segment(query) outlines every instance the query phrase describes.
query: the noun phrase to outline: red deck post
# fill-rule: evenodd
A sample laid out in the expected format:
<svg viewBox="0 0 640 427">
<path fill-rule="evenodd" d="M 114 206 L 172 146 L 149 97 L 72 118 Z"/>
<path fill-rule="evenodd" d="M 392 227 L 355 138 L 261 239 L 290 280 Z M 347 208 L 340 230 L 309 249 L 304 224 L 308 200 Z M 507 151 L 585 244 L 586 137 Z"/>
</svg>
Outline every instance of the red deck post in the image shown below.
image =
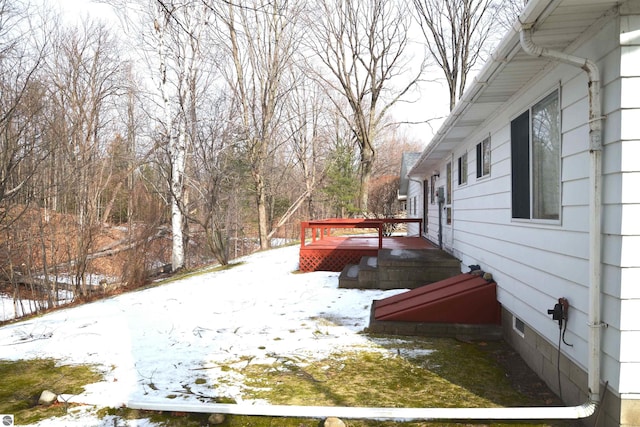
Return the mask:
<svg viewBox="0 0 640 427">
<path fill-rule="evenodd" d="M 306 231 L 309 227 L 309 222 L 301 222 L 301 237 L 300 239 L 301 243 L 301 247 L 305 247 L 306 241 Z"/>
</svg>

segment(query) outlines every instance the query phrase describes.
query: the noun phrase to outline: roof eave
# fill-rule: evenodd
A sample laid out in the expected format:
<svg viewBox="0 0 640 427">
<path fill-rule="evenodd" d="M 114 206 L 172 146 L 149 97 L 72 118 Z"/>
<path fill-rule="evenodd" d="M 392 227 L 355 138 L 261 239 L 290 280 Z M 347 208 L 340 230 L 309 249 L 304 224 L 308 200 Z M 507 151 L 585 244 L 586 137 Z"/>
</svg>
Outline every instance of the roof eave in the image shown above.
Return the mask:
<svg viewBox="0 0 640 427">
<path fill-rule="evenodd" d="M 549 6 L 557 0 L 530 0 L 516 22 L 505 35 L 492 54 L 490 60 L 488 60 L 474 79 L 472 83 L 457 102 L 455 106 L 420 156 L 418 160 L 408 172 L 408 176 L 413 177 L 423 176 L 433 168 L 443 157 L 431 156 L 440 146 L 445 138 L 466 110 L 483 91 L 487 84 L 496 76 L 498 71 L 521 50 L 519 38 L 519 29 L 523 23 L 532 23 L 547 13 Z"/>
</svg>

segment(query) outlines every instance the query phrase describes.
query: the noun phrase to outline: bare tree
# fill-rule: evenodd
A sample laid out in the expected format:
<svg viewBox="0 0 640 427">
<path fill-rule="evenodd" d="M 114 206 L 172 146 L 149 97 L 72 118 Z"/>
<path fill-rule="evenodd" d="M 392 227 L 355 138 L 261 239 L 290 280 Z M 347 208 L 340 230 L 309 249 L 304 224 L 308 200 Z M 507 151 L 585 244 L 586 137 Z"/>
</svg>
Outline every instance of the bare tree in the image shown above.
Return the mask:
<svg viewBox="0 0 640 427">
<path fill-rule="evenodd" d="M 239 212 L 233 207 L 234 199 L 240 198 L 238 192 L 241 187 L 242 172 L 238 168 L 238 156 L 232 135 L 234 130 L 232 117 L 233 111 L 228 104 L 229 100 L 224 98 L 221 93 L 213 93 L 209 102 L 205 119 L 200 127 L 193 149 L 192 163 L 188 181 L 192 196 L 188 211 L 189 221 L 199 227 L 203 237 L 204 245 L 220 264 L 227 265 L 230 258 L 229 241 L 236 226 L 235 220 Z"/>
<path fill-rule="evenodd" d="M 496 22 L 502 29 L 505 33 L 508 29 L 512 28 L 517 19 L 517 18 L 524 9 L 529 0 L 499 0 L 492 5 L 491 13 L 495 15 Z M 497 36 L 495 40 L 500 40 Z"/>
<path fill-rule="evenodd" d="M 413 0 L 414 7 L 423 33 L 426 41 L 425 45 L 444 74 L 449 88 L 449 109 L 453 109 L 457 100 L 463 93 L 467 83 L 467 76 L 480 60 L 486 43 L 491 33 L 495 16 L 492 12 L 495 0 Z"/>
<path fill-rule="evenodd" d="M 50 137 L 59 139 L 60 149 L 56 154 L 59 163 L 53 163 L 57 177 L 55 183 L 63 200 L 61 204 L 74 214 L 77 224 L 76 243 L 70 247 L 75 248 L 76 254 L 70 254 L 74 266 L 78 294 L 83 296 L 86 291 L 86 275 L 88 257 L 93 247 L 96 233 L 101 227 L 101 205 L 102 195 L 110 184 L 113 170 L 106 154 L 106 143 L 111 137 L 103 130 L 111 117 L 110 107 L 118 93 L 120 81 L 120 63 L 117 57 L 118 49 L 112 33 L 102 24 L 86 22 L 80 27 L 61 31 L 54 46 L 55 52 L 47 66 L 50 83 L 49 97 L 54 118 L 51 122 L 53 131 Z"/>
<path fill-rule="evenodd" d="M 326 86 L 329 94 L 343 118 L 350 126 L 360 152 L 360 172 L 359 206 L 363 213 L 367 211 L 369 184 L 376 154 L 375 142 L 390 108 L 395 104 L 417 83 L 422 73 L 423 67 L 407 78 L 405 74 L 409 71 L 408 42 L 408 32 L 411 18 L 399 2 L 388 0 L 354 1 L 324 0 L 314 12 L 308 26 L 313 33 L 310 42 L 310 47 L 323 66 L 316 75 Z M 345 110 L 340 108 L 342 98 L 347 101 L 349 108 Z"/>
<path fill-rule="evenodd" d="M 269 233 L 271 228 L 268 204 L 269 183 L 267 177 L 269 173 L 269 163 L 275 150 L 282 144 L 282 109 L 289 91 L 291 83 L 287 73 L 298 46 L 296 19 L 299 13 L 297 3 L 293 1 L 266 1 L 259 0 L 246 3 L 243 7 L 229 3 L 215 7 L 219 20 L 225 30 L 220 39 L 232 63 L 223 72 L 238 108 L 238 142 L 246 157 L 251 177 L 257 212 L 260 247 L 264 249 L 270 246 Z"/>
<path fill-rule="evenodd" d="M 164 171 L 166 175 L 171 213 L 172 245 L 172 271 L 185 267 L 187 260 L 186 250 L 189 236 L 185 210 L 188 204 L 188 193 L 186 185 L 187 158 L 194 139 L 197 126 L 197 116 L 198 82 L 202 57 L 202 36 L 207 24 L 209 9 L 203 2 L 193 0 L 171 1 L 155 0 L 150 2 L 142 1 L 130 4 L 113 0 L 111 4 L 119 4 L 126 10 L 135 9 L 140 20 L 137 24 L 145 44 L 141 52 L 147 58 L 152 69 L 151 77 L 156 77 L 159 90 L 159 111 L 150 110 L 151 117 L 160 124 L 162 145 L 166 154 L 165 162 L 170 166 Z"/>
<path fill-rule="evenodd" d="M 313 79 L 306 75 L 305 70 L 292 63 L 291 75 L 295 77 L 295 83 L 291 90 L 290 100 L 287 104 L 285 113 L 287 118 L 285 127 L 290 136 L 288 146 L 285 152 L 290 156 L 290 160 L 286 162 L 291 167 L 283 169 L 279 194 L 284 195 L 291 194 L 291 202 L 285 212 L 279 216 L 278 221 L 270 232 L 270 236 L 274 234 L 279 227 L 287 223 L 306 203 L 306 214 L 311 218 L 315 218 L 314 196 L 325 172 L 326 160 L 328 154 L 331 131 L 328 121 L 329 101 L 320 85 Z M 289 173 L 285 178 L 284 172 Z"/>
<path fill-rule="evenodd" d="M 40 45 L 34 40 L 35 34 L 29 28 L 35 29 L 37 25 L 20 8 L 20 4 L 5 0 L 0 0 L 0 227 L 0 231 L 10 225 L 19 215 L 12 208 L 21 204 L 24 211 L 31 200 L 25 196 L 30 193 L 27 188 L 38 172 L 38 167 L 50 153 L 48 149 L 42 145 L 41 133 L 43 102 L 43 88 L 38 78 L 48 45 L 44 44 Z"/>
</svg>

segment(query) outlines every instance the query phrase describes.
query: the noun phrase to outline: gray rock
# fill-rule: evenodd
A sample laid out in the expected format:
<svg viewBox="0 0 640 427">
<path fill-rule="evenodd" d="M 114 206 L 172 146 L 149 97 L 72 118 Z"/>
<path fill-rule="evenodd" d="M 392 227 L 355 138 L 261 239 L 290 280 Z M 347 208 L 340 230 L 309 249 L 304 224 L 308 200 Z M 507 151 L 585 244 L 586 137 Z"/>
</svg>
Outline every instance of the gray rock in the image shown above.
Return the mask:
<svg viewBox="0 0 640 427">
<path fill-rule="evenodd" d="M 52 404 L 53 403 L 57 400 L 57 395 L 54 393 L 48 390 L 44 390 L 41 394 L 39 400 L 38 399 L 38 404 L 47 406 Z"/>
<path fill-rule="evenodd" d="M 323 424 L 322 425 L 322 426 L 327 427 L 346 427 L 346 424 L 340 419 L 336 417 L 329 417 L 325 419 Z"/>
<path fill-rule="evenodd" d="M 218 413 L 214 413 L 210 415 L 208 419 L 208 423 L 212 425 L 217 425 L 221 424 L 225 422 L 225 415 L 223 414 Z"/>
</svg>

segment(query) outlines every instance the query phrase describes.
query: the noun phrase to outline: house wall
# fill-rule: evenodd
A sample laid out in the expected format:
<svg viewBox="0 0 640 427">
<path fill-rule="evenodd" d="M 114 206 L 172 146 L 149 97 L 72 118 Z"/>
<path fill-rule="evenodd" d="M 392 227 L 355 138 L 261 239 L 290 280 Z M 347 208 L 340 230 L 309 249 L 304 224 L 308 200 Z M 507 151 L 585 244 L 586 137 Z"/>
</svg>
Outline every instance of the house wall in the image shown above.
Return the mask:
<svg viewBox="0 0 640 427">
<path fill-rule="evenodd" d="M 422 188 L 421 183 L 413 180 L 408 181 L 407 200 L 407 217 L 412 218 L 422 218 Z M 407 223 L 407 236 L 418 236 L 419 232 L 419 225 L 415 223 Z"/>
<path fill-rule="evenodd" d="M 561 344 L 562 363 L 586 374 L 588 359 L 589 211 L 589 155 L 587 80 L 586 73 L 574 67 L 555 64 L 513 97 L 498 112 L 452 153 L 453 176 L 452 227 L 448 231 L 452 243 L 447 249 L 466 266 L 477 264 L 492 273 L 498 285 L 498 298 L 506 312 L 524 323 L 525 334 L 506 334 L 516 348 L 552 358 L 559 339 L 558 325 L 547 312 L 561 296 L 569 299 L 570 307 L 565 340 L 569 345 Z M 601 69 L 604 123 L 603 181 L 603 285 L 602 318 L 608 327 L 602 329 L 602 380 L 607 381 L 614 400 L 635 408 L 628 413 L 637 415 L 640 396 L 640 222 L 640 80 L 640 7 L 639 2 L 633 1 L 621 7 L 621 15 L 601 24 L 573 54 L 595 60 Z M 511 198 L 510 121 L 556 88 L 560 88 L 562 140 L 561 181 L 561 221 L 519 221 L 511 218 Z M 475 146 L 487 136 L 491 138 L 491 174 L 485 178 L 476 179 Z M 467 184 L 459 185 L 457 178 L 457 160 L 465 151 L 468 155 Z M 578 389 L 572 396 L 586 396 L 586 375 L 573 375 Z M 557 378 L 553 382 L 541 363 L 533 367 L 558 393 Z M 438 185 L 445 185 L 445 161 L 436 167 L 440 170 Z M 437 208 L 429 212 L 433 223 L 437 223 Z M 607 419 L 623 419 L 619 412 Z M 640 419 L 622 425 L 640 425 Z M 430 228 L 429 239 L 438 238 Z M 538 344 L 524 345 L 527 340 Z M 568 373 L 562 381 L 568 381 Z"/>
<path fill-rule="evenodd" d="M 620 302 L 619 307 L 620 313 L 619 322 L 613 326 L 620 331 L 619 341 L 620 379 L 619 390 L 624 398 L 636 400 L 636 408 L 640 408 L 640 124 L 640 15 L 640 1 L 626 3 L 621 9 L 620 28 L 620 74 L 619 83 L 621 96 L 620 109 L 610 113 L 619 115 L 620 131 L 619 135 L 613 134 L 610 155 L 605 160 L 604 166 L 609 185 L 619 191 L 606 195 L 604 202 L 608 204 L 612 213 L 609 220 L 605 222 L 605 231 L 610 237 L 605 250 L 607 267 L 605 271 L 606 289 L 612 300 Z M 639 415 L 635 424 L 640 425 Z"/>
<path fill-rule="evenodd" d="M 442 248 L 453 253 L 453 217 L 451 217 L 451 223 L 447 223 L 447 208 L 453 212 L 452 208 L 454 200 L 445 200 L 441 214 L 442 217 L 439 216 L 439 208 L 436 193 L 437 188 L 443 188 L 445 191 L 445 199 L 446 195 L 447 178 L 446 173 L 446 163 L 442 163 L 437 171 L 440 175 L 433 180 L 430 175 L 423 178 L 427 181 L 427 225 L 423 230 L 423 236 L 432 242 L 436 244 L 440 243 L 440 229 L 442 232 Z M 409 188 L 409 194 L 413 194 L 420 198 L 420 211 L 416 213 L 417 217 L 423 218 L 422 208 L 423 204 L 423 188 L 421 184 L 414 181 L 415 186 Z M 434 192 L 430 191 L 433 184 Z M 442 222 L 442 228 L 439 227 Z"/>
</svg>

